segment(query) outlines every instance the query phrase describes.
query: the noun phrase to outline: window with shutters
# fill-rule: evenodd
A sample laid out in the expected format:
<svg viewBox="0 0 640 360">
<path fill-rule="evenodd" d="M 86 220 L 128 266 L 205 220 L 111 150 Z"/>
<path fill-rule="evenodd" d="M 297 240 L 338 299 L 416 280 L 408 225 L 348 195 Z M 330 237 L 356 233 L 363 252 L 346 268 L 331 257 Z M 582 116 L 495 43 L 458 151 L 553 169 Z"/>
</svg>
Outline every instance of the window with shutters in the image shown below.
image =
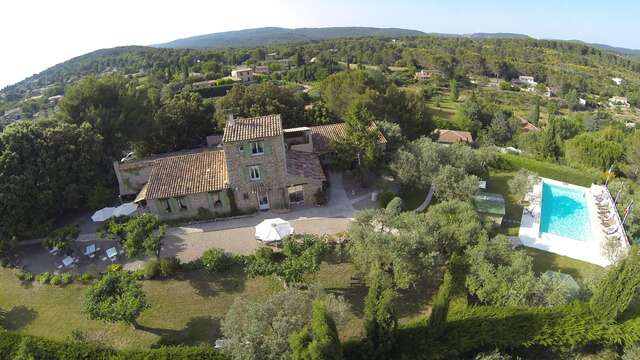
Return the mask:
<svg viewBox="0 0 640 360">
<path fill-rule="evenodd" d="M 178 200 L 177 201 L 179 206 L 180 211 L 187 211 L 188 209 L 187 204 L 186 206 L 186 201 L 185 197 L 180 197 L 176 199 Z"/>
<path fill-rule="evenodd" d="M 166 213 L 171 213 L 172 211 L 169 199 L 163 199 L 159 201 L 161 202 L 162 207 Z"/>
<path fill-rule="evenodd" d="M 290 203 L 295 204 L 305 203 L 304 202 L 304 189 L 303 185 L 299 185 L 295 186 L 292 186 L 288 188 L 289 199 Z"/>
<path fill-rule="evenodd" d="M 259 166 L 251 166 L 249 167 L 250 173 L 250 179 L 253 180 L 260 180 L 260 171 Z"/>
<path fill-rule="evenodd" d="M 264 144 L 261 140 L 260 142 L 253 142 L 251 143 L 251 147 L 252 155 L 260 155 L 264 154 Z"/>
</svg>

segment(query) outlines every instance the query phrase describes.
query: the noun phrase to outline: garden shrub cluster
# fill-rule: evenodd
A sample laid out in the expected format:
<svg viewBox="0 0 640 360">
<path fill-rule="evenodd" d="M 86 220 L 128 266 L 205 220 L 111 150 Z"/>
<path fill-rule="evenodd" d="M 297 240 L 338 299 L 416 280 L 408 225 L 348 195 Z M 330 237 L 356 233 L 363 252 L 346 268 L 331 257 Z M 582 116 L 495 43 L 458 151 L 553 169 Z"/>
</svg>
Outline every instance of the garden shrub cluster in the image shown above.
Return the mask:
<svg viewBox="0 0 640 360">
<path fill-rule="evenodd" d="M 67 341 L 63 342 L 32 336 L 4 331 L 0 330 L 0 359 L 45 359 L 68 360 L 151 360 L 159 359 L 188 360 L 192 359 L 213 360 L 227 360 L 227 356 L 209 346 L 189 347 L 185 346 L 165 347 L 154 349 L 130 351 L 119 351 L 89 342 Z"/>
</svg>

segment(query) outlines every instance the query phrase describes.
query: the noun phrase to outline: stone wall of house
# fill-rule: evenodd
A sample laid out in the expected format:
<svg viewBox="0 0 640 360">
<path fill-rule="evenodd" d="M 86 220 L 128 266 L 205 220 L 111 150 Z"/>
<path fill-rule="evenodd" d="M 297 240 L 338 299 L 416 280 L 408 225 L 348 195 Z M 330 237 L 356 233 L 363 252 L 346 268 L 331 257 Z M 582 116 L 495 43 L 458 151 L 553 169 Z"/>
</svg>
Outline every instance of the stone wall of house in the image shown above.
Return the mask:
<svg viewBox="0 0 640 360">
<path fill-rule="evenodd" d="M 213 192 L 192 194 L 180 198 L 187 209 L 181 208 L 178 198 L 159 199 L 147 200 L 147 210 L 152 213 L 156 214 L 162 220 L 172 220 L 188 218 L 194 218 L 200 215 L 201 208 L 208 210 L 213 217 L 220 217 L 229 216 L 231 212 L 231 203 L 226 190 Z M 167 212 L 167 206 L 172 210 Z"/>
<path fill-rule="evenodd" d="M 120 195 L 138 195 L 144 184 L 148 182 L 155 161 L 151 160 L 144 160 L 130 163 L 124 163 L 114 162 L 113 166 L 118 180 Z"/>
<path fill-rule="evenodd" d="M 292 176 L 290 175 L 288 179 L 288 184 L 287 188 L 299 185 L 303 185 L 303 190 L 304 204 L 309 205 L 317 204 L 316 203 L 315 195 L 317 191 L 323 189 L 323 183 L 319 180 L 301 177 Z M 288 188 L 287 190 L 287 198 L 289 193 Z"/>
<path fill-rule="evenodd" d="M 286 158 L 283 137 L 277 136 L 268 138 L 242 142 L 229 142 L 223 144 L 227 166 L 229 183 L 234 192 L 238 209 L 246 211 L 258 208 L 258 195 L 252 190 L 262 186 L 267 192 L 271 208 L 284 208 L 288 206 L 286 190 L 287 181 L 286 170 Z M 264 145 L 264 154 L 258 155 L 253 155 L 251 149 L 251 142 L 262 141 Z M 260 180 L 250 180 L 250 166 L 259 166 Z"/>
</svg>

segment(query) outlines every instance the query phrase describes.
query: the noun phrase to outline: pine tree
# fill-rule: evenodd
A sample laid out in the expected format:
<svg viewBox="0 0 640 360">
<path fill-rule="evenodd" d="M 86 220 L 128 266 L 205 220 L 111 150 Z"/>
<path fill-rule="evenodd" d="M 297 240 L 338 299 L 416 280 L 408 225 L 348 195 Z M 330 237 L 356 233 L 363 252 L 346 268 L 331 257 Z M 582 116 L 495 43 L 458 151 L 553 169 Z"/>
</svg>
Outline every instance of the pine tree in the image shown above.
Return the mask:
<svg viewBox="0 0 640 360">
<path fill-rule="evenodd" d="M 370 358 L 375 359 L 385 359 L 394 346 L 397 327 L 397 320 L 393 303 L 396 295 L 391 286 L 391 282 L 388 275 L 377 269 L 373 269 L 368 293 L 365 300 L 364 319 L 364 323 L 367 342 L 370 352 Z"/>
<path fill-rule="evenodd" d="M 607 322 L 615 322 L 628 307 L 640 286 L 640 255 L 638 247 L 634 246 L 629 251 L 627 257 L 620 261 L 614 268 L 609 271 L 596 288 L 590 302 L 593 313 L 601 319 Z"/>
<path fill-rule="evenodd" d="M 313 305 L 311 325 L 292 335 L 290 340 L 292 351 L 292 358 L 295 360 L 338 360 L 342 359 L 342 351 L 336 326 L 333 320 L 328 314 L 324 304 L 321 300 L 316 300 Z"/>
<path fill-rule="evenodd" d="M 538 127 L 540 115 L 540 102 L 538 97 L 537 96 L 534 105 L 529 114 L 528 119 L 529 122 Z"/>
</svg>

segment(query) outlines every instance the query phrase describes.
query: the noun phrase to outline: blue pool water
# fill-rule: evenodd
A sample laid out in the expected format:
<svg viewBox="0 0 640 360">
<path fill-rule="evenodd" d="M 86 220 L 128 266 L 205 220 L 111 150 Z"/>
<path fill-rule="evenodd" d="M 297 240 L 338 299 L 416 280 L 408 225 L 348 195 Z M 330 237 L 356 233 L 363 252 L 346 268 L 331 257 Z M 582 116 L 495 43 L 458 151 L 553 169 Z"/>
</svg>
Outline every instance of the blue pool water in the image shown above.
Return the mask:
<svg viewBox="0 0 640 360">
<path fill-rule="evenodd" d="M 591 231 L 589 215 L 586 200 L 586 193 L 583 191 L 543 182 L 540 234 L 546 233 L 581 241 L 589 240 Z"/>
</svg>

